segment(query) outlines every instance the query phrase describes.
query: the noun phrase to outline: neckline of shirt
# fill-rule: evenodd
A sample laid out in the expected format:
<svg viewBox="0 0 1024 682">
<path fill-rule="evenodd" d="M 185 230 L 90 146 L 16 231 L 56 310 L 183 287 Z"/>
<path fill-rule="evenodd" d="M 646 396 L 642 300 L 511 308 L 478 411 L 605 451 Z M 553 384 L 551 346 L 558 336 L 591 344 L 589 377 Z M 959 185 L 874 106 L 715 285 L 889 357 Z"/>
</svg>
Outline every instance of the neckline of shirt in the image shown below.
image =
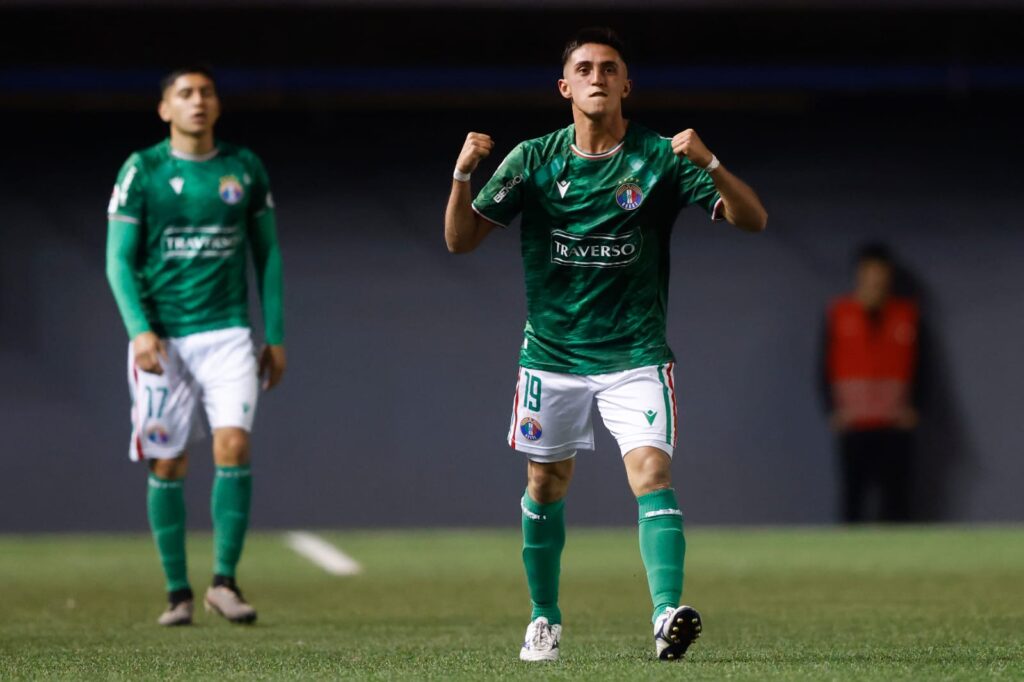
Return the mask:
<svg viewBox="0 0 1024 682">
<path fill-rule="evenodd" d="M 606 151 L 597 153 L 587 151 L 582 149 L 575 144 L 575 124 L 569 125 L 570 137 L 570 149 L 577 157 L 590 161 L 603 160 L 611 157 L 623 150 L 626 140 L 630 137 L 634 127 L 630 121 L 626 121 L 626 130 L 621 140 L 612 148 Z"/>
<path fill-rule="evenodd" d="M 585 151 L 579 148 L 574 142 L 570 143 L 570 147 L 574 154 L 586 160 L 599 160 L 608 158 L 616 154 L 623 148 L 625 141 L 625 136 L 616 146 L 604 152 L 594 153 Z"/>
<path fill-rule="evenodd" d="M 198 162 L 207 161 L 216 157 L 219 153 L 219 148 L 215 147 L 210 151 L 204 154 L 192 154 L 178 150 L 170 146 L 170 152 L 173 157 L 184 160 Z"/>
</svg>

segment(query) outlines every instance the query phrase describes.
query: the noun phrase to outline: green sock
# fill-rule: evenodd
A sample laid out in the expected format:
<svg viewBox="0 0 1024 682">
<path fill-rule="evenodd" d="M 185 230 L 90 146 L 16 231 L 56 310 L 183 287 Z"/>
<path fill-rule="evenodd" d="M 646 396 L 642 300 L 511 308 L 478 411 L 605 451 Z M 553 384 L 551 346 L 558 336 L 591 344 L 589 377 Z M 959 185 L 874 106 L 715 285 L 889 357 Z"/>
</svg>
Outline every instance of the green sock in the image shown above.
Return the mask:
<svg viewBox="0 0 1024 682">
<path fill-rule="evenodd" d="M 250 465 L 231 467 L 217 465 L 211 500 L 211 508 L 214 531 L 215 557 L 214 574 L 234 578 L 237 564 L 241 554 L 249 518 L 252 483 Z"/>
<path fill-rule="evenodd" d="M 681 600 L 684 572 L 685 540 L 683 530 L 683 518 L 672 488 L 660 490 L 638 497 L 639 513 L 639 539 L 641 556 L 646 569 L 650 593 L 654 607 L 652 623 L 666 607 L 676 608 Z"/>
<path fill-rule="evenodd" d="M 552 624 L 561 624 L 561 614 L 558 604 L 558 597 L 561 553 L 565 543 L 564 499 L 548 504 L 541 504 L 531 499 L 528 493 L 524 493 L 521 503 L 522 511 L 523 548 L 522 553 L 532 605 L 531 620 L 544 616 Z"/>
<path fill-rule="evenodd" d="M 186 512 L 183 487 L 184 479 L 170 480 L 161 479 L 150 473 L 148 480 L 147 507 L 149 522 L 165 575 L 168 593 L 189 588 L 186 564 L 185 533 L 185 522 Z"/>
</svg>

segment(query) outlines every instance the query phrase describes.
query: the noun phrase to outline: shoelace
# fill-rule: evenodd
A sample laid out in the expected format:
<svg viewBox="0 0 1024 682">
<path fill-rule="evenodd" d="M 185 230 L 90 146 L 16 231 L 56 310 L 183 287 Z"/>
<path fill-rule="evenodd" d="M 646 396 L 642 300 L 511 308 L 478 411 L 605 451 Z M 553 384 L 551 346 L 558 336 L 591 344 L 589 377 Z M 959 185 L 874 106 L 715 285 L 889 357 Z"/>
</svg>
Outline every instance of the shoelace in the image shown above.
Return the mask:
<svg viewBox="0 0 1024 682">
<path fill-rule="evenodd" d="M 536 650 L 550 649 L 553 643 L 553 637 L 550 626 L 546 625 L 538 625 L 535 629 L 531 642 L 531 647 Z"/>
<path fill-rule="evenodd" d="M 669 609 L 659 620 L 657 625 L 656 636 L 667 640 L 667 636 L 664 631 L 665 627 L 671 620 L 671 615 L 674 610 Z"/>
</svg>

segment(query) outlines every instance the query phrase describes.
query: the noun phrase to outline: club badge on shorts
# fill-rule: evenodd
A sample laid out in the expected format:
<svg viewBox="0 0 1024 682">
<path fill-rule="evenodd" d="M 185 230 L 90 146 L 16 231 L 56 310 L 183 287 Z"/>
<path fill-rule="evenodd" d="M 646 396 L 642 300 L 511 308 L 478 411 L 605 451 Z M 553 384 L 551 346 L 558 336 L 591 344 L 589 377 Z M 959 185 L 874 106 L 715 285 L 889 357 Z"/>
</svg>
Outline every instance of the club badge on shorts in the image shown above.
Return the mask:
<svg viewBox="0 0 1024 682">
<path fill-rule="evenodd" d="M 542 435 L 542 428 L 540 423 L 536 420 L 529 417 L 524 417 L 520 423 L 520 429 L 523 436 L 529 440 L 534 441 L 539 440 Z"/>
<path fill-rule="evenodd" d="M 157 424 L 148 428 L 145 433 L 145 438 L 151 443 L 159 445 L 164 445 L 168 443 L 170 439 L 169 434 L 165 428 L 161 425 Z"/>
<path fill-rule="evenodd" d="M 229 175 L 221 178 L 218 193 L 221 199 L 226 203 L 233 206 L 242 200 L 244 192 L 243 186 L 234 175 Z"/>
<path fill-rule="evenodd" d="M 615 197 L 616 201 L 621 208 L 628 211 L 634 210 L 640 206 L 644 198 L 644 194 L 641 188 L 633 182 L 624 182 L 615 190 Z"/>
</svg>

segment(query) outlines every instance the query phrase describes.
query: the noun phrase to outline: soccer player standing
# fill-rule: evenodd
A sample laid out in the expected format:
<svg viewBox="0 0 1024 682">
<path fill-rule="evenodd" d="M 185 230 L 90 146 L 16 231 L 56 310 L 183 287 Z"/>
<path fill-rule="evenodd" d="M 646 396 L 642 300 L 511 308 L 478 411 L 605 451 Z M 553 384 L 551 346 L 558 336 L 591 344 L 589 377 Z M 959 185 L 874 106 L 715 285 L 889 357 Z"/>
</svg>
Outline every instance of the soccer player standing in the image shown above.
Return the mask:
<svg viewBox="0 0 1024 682">
<path fill-rule="evenodd" d="M 205 68 L 191 67 L 173 71 L 162 82 L 158 114 L 170 127 L 170 138 L 130 156 L 119 173 L 108 208 L 107 275 L 129 336 L 128 375 L 133 402 L 130 459 L 149 462 L 147 513 L 166 578 L 169 606 L 157 621 L 162 625 L 184 625 L 192 622 L 193 596 L 186 570 L 184 480 L 187 468 L 186 445 L 204 434 L 196 414 L 201 404 L 212 431 L 216 472 L 211 501 L 215 546 L 214 576 L 204 600 L 206 608 L 240 624 L 255 621 L 256 610 L 244 600 L 234 578 L 248 524 L 251 490 L 249 433 L 253 424 L 261 376 L 265 390 L 277 385 L 285 369 L 282 293 L 282 263 L 277 241 L 274 207 L 264 166 L 252 151 L 214 139 L 220 105 L 213 77 Z M 251 248 L 263 310 L 266 344 L 257 361 L 249 326 L 247 295 L 247 257 Z"/>
<path fill-rule="evenodd" d="M 670 466 L 677 428 L 673 354 L 665 341 L 670 232 L 679 210 L 692 203 L 746 231 L 763 231 L 768 215 L 754 192 L 718 161 L 692 128 L 667 139 L 623 117 L 622 102 L 631 91 L 621 41 L 609 28 L 582 29 L 565 47 L 559 91 L 571 103 L 573 125 L 515 146 L 473 202 L 469 175 L 494 147 L 489 135 L 470 132 L 458 158 L 445 218 L 445 239 L 453 253 L 472 252 L 495 226 L 506 226 L 521 212 L 521 246 L 526 280 L 527 316 L 509 438 L 510 446 L 528 456 L 527 489 L 522 499 L 523 557 L 533 610 L 520 656 L 525 661 L 557 660 L 562 629 L 558 599 L 560 560 L 565 538 L 563 508 L 578 449 L 594 449 L 590 409 L 595 400 L 604 422 L 618 442 L 631 489 L 638 500 L 640 549 L 654 607 L 652 618 L 657 655 L 663 660 L 678 660 L 701 631 L 701 618 L 694 608 L 681 605 L 684 551 L 683 519 L 671 482 Z"/>
</svg>

